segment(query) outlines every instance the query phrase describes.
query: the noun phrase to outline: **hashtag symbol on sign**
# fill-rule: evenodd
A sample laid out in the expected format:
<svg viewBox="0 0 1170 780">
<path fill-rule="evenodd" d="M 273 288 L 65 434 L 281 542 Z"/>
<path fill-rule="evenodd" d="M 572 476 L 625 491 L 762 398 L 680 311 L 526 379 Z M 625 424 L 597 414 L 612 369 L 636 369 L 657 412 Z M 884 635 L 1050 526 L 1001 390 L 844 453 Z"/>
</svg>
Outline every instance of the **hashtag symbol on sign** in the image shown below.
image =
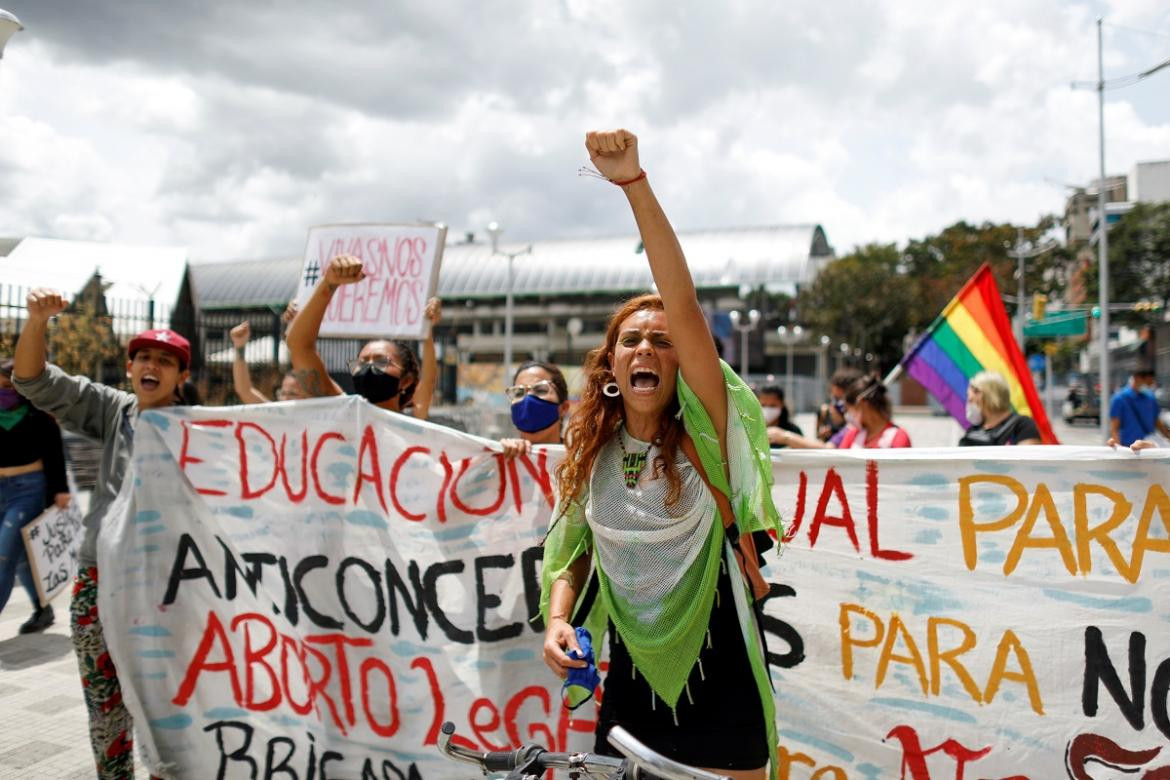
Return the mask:
<svg viewBox="0 0 1170 780">
<path fill-rule="evenodd" d="M 310 261 L 306 268 L 305 273 L 304 280 L 307 284 L 312 285 L 318 280 L 319 276 L 320 267 L 317 261 Z"/>
</svg>

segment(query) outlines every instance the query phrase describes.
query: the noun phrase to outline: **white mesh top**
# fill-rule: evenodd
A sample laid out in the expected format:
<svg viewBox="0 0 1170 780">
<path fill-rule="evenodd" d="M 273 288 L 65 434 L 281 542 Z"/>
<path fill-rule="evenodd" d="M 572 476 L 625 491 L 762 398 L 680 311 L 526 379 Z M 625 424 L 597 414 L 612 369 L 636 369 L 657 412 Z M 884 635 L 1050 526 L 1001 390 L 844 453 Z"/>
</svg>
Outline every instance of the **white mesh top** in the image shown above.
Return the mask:
<svg viewBox="0 0 1170 780">
<path fill-rule="evenodd" d="M 703 548 L 715 516 L 715 501 L 702 478 L 679 447 L 675 454 L 675 464 L 682 479 L 682 493 L 673 506 L 667 507 L 666 498 L 670 485 L 664 473 L 655 475 L 655 459 L 661 455 L 658 447 L 631 438 L 623 428 L 600 451 L 592 471 L 585 516 L 593 532 L 599 565 L 606 574 L 614 594 L 652 618 L 665 595 L 675 590 Z M 634 488 L 627 488 L 623 474 L 623 450 L 621 436 L 626 437 L 627 449 L 640 450 L 649 447 L 646 464 Z"/>
</svg>

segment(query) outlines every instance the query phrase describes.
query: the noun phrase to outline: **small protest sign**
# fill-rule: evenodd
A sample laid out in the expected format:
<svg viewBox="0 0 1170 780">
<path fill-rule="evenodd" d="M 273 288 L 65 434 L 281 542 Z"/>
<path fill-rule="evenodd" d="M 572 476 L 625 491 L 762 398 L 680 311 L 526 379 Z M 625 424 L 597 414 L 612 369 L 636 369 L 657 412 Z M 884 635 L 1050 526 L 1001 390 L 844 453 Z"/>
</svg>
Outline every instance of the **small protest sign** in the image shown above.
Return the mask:
<svg viewBox="0 0 1170 780">
<path fill-rule="evenodd" d="M 78 570 L 77 557 L 83 534 L 82 514 L 75 499 L 64 509 L 52 506 L 22 529 L 22 533 L 30 566 L 36 585 L 41 606 L 46 606 L 72 579 Z"/>
<path fill-rule="evenodd" d="M 436 289 L 446 230 L 441 224 L 347 224 L 314 226 L 309 232 L 297 297 L 302 307 L 327 271 L 330 260 L 341 254 L 362 259 L 365 278 L 359 282 L 341 286 L 334 292 L 319 332 L 321 336 L 352 337 L 389 337 L 419 339 L 426 335 L 425 305 Z"/>
</svg>

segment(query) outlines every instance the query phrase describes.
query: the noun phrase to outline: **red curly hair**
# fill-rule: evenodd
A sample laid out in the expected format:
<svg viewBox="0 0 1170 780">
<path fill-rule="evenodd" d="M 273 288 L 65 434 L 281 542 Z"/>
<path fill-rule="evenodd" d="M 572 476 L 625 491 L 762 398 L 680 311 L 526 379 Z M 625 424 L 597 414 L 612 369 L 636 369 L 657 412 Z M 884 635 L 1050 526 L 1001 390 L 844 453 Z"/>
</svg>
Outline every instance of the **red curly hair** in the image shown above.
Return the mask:
<svg viewBox="0 0 1170 780">
<path fill-rule="evenodd" d="M 666 311 L 659 295 L 647 294 L 629 299 L 616 310 L 608 322 L 603 344 L 588 353 L 583 367 L 584 387 L 565 434 L 566 457 L 556 470 L 559 497 L 563 506 L 580 498 L 585 489 L 594 464 L 601 449 L 617 431 L 624 418 L 622 397 L 607 397 L 601 389 L 614 378 L 608 358 L 614 351 L 622 324 L 632 315 L 643 310 Z M 673 398 L 662 414 L 655 440 L 660 452 L 654 461 L 654 477 L 664 473 L 669 484 L 666 502 L 669 507 L 681 496 L 682 480 L 673 461 L 684 431 L 682 421 L 676 418 L 679 407 L 677 398 Z"/>
</svg>

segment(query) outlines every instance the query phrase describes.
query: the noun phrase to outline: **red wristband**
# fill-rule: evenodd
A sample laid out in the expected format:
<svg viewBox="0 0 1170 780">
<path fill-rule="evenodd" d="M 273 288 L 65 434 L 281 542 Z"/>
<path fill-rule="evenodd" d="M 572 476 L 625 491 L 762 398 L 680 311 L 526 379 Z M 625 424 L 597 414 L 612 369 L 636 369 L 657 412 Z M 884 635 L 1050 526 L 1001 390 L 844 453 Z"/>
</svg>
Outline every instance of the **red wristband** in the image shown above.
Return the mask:
<svg viewBox="0 0 1170 780">
<path fill-rule="evenodd" d="M 622 187 L 635 183 L 646 178 L 647 176 L 645 169 L 640 169 L 639 174 L 635 177 L 624 181 L 620 181 L 609 179 L 610 182 L 617 186 Z"/>
</svg>

